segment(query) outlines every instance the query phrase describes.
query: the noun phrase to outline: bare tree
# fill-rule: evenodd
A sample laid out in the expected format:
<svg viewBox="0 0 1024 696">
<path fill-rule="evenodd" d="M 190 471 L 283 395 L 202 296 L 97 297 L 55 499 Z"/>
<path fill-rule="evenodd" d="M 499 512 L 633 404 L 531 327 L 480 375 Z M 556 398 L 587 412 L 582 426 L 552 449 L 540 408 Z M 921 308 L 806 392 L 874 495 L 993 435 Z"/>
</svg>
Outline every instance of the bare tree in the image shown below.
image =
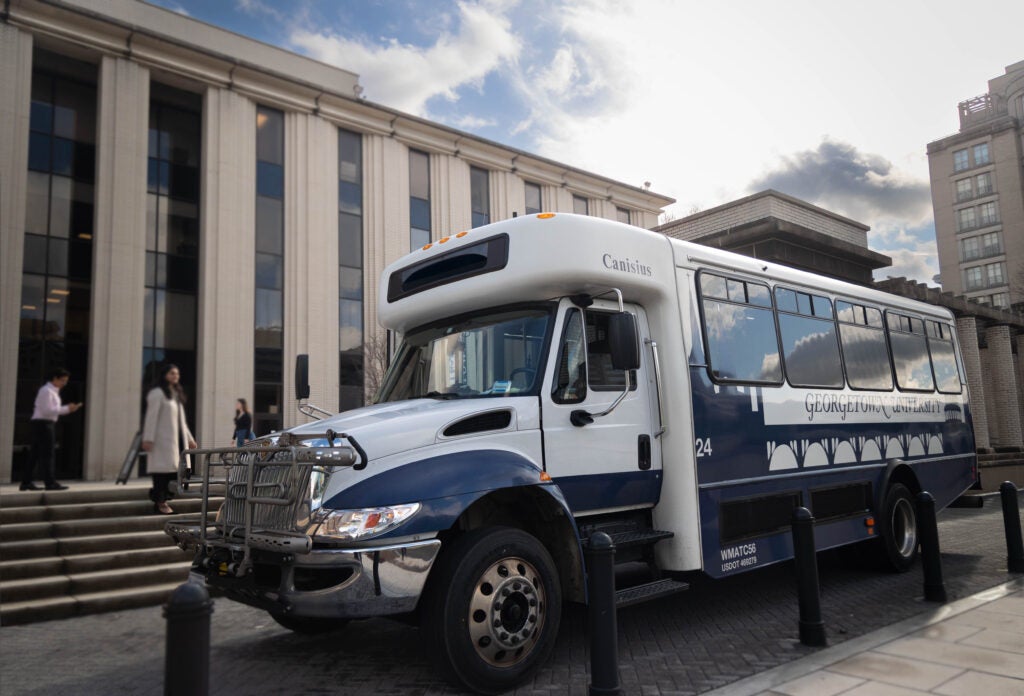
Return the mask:
<svg viewBox="0 0 1024 696">
<path fill-rule="evenodd" d="M 372 403 L 383 382 L 384 376 L 389 366 L 392 353 L 389 343 L 390 339 L 390 332 L 379 330 L 365 336 L 364 345 L 364 383 L 366 403 Z"/>
</svg>

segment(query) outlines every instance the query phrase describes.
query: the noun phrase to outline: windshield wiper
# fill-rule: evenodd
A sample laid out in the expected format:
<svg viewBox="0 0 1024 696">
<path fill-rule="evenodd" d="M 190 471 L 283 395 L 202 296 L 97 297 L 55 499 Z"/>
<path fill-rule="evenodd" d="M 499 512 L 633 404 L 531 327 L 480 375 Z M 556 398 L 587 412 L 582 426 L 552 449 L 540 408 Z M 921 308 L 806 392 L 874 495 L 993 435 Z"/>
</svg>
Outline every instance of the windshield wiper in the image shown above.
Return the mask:
<svg viewBox="0 0 1024 696">
<path fill-rule="evenodd" d="M 423 394 L 415 398 L 430 398 L 442 400 L 449 400 L 458 398 L 462 395 L 454 392 L 447 392 L 443 393 L 436 391 L 433 391 Z"/>
</svg>

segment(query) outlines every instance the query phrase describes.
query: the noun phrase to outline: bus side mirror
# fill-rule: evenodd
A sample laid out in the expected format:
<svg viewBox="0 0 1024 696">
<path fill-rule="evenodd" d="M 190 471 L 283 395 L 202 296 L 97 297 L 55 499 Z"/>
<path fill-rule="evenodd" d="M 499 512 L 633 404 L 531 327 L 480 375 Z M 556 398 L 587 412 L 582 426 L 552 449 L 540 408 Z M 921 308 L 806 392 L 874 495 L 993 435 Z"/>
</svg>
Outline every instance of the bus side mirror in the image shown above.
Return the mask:
<svg viewBox="0 0 1024 696">
<path fill-rule="evenodd" d="M 300 401 L 304 399 L 308 399 L 310 395 L 309 376 L 309 358 L 308 354 L 300 354 L 296 356 L 295 375 L 295 390 L 296 400 Z"/>
<path fill-rule="evenodd" d="M 629 312 L 623 311 L 612 315 L 609 320 L 608 338 L 612 367 L 615 370 L 634 370 L 640 368 L 640 356 L 638 335 L 635 316 Z"/>
</svg>

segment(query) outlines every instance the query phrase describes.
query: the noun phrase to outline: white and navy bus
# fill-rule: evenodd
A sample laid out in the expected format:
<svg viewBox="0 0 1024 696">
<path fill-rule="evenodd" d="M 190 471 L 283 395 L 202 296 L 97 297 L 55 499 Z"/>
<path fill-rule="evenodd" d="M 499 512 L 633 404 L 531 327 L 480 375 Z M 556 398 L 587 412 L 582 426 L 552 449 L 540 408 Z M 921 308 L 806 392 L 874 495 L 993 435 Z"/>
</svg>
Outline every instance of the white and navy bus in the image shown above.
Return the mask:
<svg viewBox="0 0 1024 696">
<path fill-rule="evenodd" d="M 199 450 L 189 489 L 226 495 L 214 526 L 167 525 L 178 542 L 198 548 L 193 573 L 234 599 L 266 609 L 281 624 L 302 631 L 336 628 L 348 620 L 383 615 L 414 615 L 441 664 L 457 681 L 480 692 L 502 692 L 526 678 L 552 650 L 564 601 L 586 601 L 583 544 L 597 530 L 612 535 L 619 559 L 649 563 L 653 580 L 639 587 L 619 589 L 624 604 L 683 589 L 678 574 L 700 570 L 716 578 L 790 559 L 793 509 L 806 506 L 814 516 L 819 549 L 867 541 L 894 570 L 907 570 L 918 551 L 913 494 L 927 489 L 945 507 L 974 482 L 976 462 L 967 389 L 951 314 L 942 308 L 584 215 L 542 213 L 488 225 L 430 243 L 386 268 L 380 285 L 379 320 L 403 339 L 374 404 L 286 430 L 240 449 Z"/>
</svg>

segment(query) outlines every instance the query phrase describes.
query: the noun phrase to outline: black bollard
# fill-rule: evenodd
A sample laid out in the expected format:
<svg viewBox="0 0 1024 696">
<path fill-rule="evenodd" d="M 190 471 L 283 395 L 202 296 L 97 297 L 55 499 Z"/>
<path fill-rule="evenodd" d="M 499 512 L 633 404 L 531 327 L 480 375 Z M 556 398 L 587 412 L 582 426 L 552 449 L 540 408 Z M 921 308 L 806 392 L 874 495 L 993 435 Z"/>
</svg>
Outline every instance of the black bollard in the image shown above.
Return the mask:
<svg viewBox="0 0 1024 696">
<path fill-rule="evenodd" d="M 919 533 L 924 580 L 924 597 L 926 601 L 942 603 L 947 602 L 947 595 L 943 579 L 934 498 L 929 492 L 923 491 L 916 496 L 917 525 Z"/>
<path fill-rule="evenodd" d="M 622 695 L 619 679 L 617 640 L 617 624 L 614 567 L 615 546 L 610 537 L 601 531 L 590 536 L 586 551 L 588 574 L 589 623 L 591 663 L 591 682 L 589 689 L 589 696 L 608 695 Z"/>
<path fill-rule="evenodd" d="M 167 622 L 165 654 L 165 673 L 164 696 L 207 696 L 209 684 L 210 619 L 213 610 L 213 604 L 206 589 L 200 585 L 186 582 L 174 590 L 163 612 Z"/>
<path fill-rule="evenodd" d="M 1000 485 L 1000 491 L 1007 549 L 1008 571 L 1017 573 L 1024 572 L 1024 542 L 1022 536 L 1018 496 L 1018 490 L 1012 482 L 1006 481 Z"/>
<path fill-rule="evenodd" d="M 800 642 L 805 645 L 819 647 L 828 645 L 821 613 L 819 581 L 814 536 L 814 518 L 806 507 L 798 507 L 793 511 L 792 533 L 798 588 L 799 618 L 799 630 Z"/>
</svg>

